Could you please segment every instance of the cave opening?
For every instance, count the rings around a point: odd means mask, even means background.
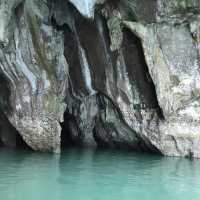
[[[67,108],[64,114],[64,121],[65,122],[61,123],[62,132],[61,130],[61,150],[64,150],[73,147],[80,147],[82,146],[82,142],[81,131],[80,131],[78,126],[76,117],[69,112]]]
[[[3,147],[11,148],[26,149],[30,149],[23,139],[19,133],[9,121],[7,116],[8,116],[12,113],[12,109],[10,101],[11,90],[10,87],[9,82],[5,76],[1,73],[0,74],[0,95],[1,93],[0,100],[0,146]]]
[[[0,147],[2,147],[14,149],[22,149],[31,150],[31,149],[24,141],[22,137],[18,131],[14,128],[7,118],[3,112],[3,111],[0,110]]]

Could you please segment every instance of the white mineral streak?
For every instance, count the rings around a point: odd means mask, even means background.
[[[50,88],[51,85],[49,80],[48,79],[46,71],[44,70],[42,74],[42,75],[44,82],[44,88],[45,90],[49,88]]]
[[[91,94],[95,94],[95,90],[92,88],[92,84],[91,73],[90,71],[88,62],[86,56],[84,49],[80,46],[79,45],[80,50],[81,58],[82,56],[82,61],[83,61],[81,65],[82,65],[81,68],[82,66],[82,71],[85,81],[85,83],[90,93]]]
[[[1,15],[3,14],[0,13],[0,41],[3,42],[4,40],[4,25],[5,27],[4,23],[5,25],[4,20],[4,19]]]
[[[18,104],[17,106],[16,104],[16,109],[18,110],[22,110],[20,109],[22,108],[20,104]]]
[[[24,103],[30,103],[31,99],[30,96],[24,96],[23,99]]]
[[[29,81],[31,85],[33,92],[36,92],[37,86],[36,87],[37,81],[37,80],[35,76],[28,68],[24,62],[22,58],[21,52],[19,48],[18,50],[17,48],[16,55],[17,53],[16,62],[20,67],[21,65],[21,69],[23,73]]]
[[[192,119],[194,121],[196,120],[197,122],[200,118],[200,109],[199,102],[196,102],[196,106],[195,103],[193,103],[184,109],[179,111],[179,112],[178,114],[185,117],[186,118]]]
[[[127,68],[122,52],[120,52],[120,54],[117,64],[117,69],[120,80],[118,81],[121,81],[123,83],[124,87],[124,91],[127,95],[128,96],[130,101],[132,101],[134,99],[132,93],[132,89],[129,79]]]
[[[35,93],[37,89],[37,79],[36,77],[27,66],[26,63],[24,63],[21,52],[21,49],[19,47],[19,42],[20,41],[16,40],[16,64],[21,67],[19,68],[23,71],[22,72],[26,77],[31,85],[33,93]]]

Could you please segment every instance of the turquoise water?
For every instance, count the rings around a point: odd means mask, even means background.
[[[0,200],[196,200],[200,199],[200,160],[192,160],[181,158],[167,158],[153,155],[141,154],[130,152],[126,152],[102,150],[97,151],[88,149],[84,150],[75,149],[67,150],[60,155],[44,154],[22,151],[9,151],[4,149],[0,151]]]

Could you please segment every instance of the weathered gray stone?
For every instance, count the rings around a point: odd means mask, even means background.
[[[8,0],[10,1],[5,0],[1,0],[0,5],[0,42],[3,46],[8,44],[10,38],[12,34],[13,29],[14,29],[15,20],[14,11],[13,13],[14,9],[24,0]]]
[[[115,1],[93,0],[89,1],[63,0],[32,0],[28,1],[12,0],[6,1],[2,0],[0,4],[0,77],[0,104],[1,116],[5,117],[0,124],[1,132],[0,139],[1,143],[13,146],[15,142],[15,131],[22,136],[23,140],[34,150],[60,152],[61,137],[65,144],[72,143],[77,145],[100,146],[123,148],[130,148],[136,150],[156,151],[166,155],[200,157],[199,143],[200,139],[200,73],[199,69],[200,65],[200,6],[198,0],[178,0],[174,1],[154,0],[145,1],[141,0],[128,1],[122,0]],[[6,120],[14,129],[7,134],[2,132]],[[60,123],[62,123],[63,130],[61,135]]]
[[[20,6],[15,5],[16,9],[14,10],[12,5],[12,14],[16,19],[15,27],[11,33],[9,34],[13,36],[9,39],[9,44],[0,50],[0,56],[1,62],[0,67],[1,71],[5,76],[9,83],[10,95],[8,98],[10,102],[10,107],[6,114],[9,120],[12,124],[20,133],[27,144],[36,150],[44,151],[48,150],[58,152],[60,149],[60,133],[61,129],[59,123],[62,119],[65,110],[64,95],[67,79],[67,64],[63,55],[64,47],[62,33],[59,33],[46,23],[48,20],[48,9],[44,0],[43,2],[34,0],[35,1],[29,1],[19,5]],[[1,26],[3,34],[6,30],[6,26]],[[7,12],[7,9],[1,12],[3,16],[3,12]],[[6,41],[6,39],[1,40]]]
[[[140,37],[143,44],[145,55],[149,70],[155,85],[159,104],[163,112],[165,120],[160,122],[160,144],[158,144],[158,148],[165,154],[172,155],[180,155],[187,156],[194,155],[195,157],[199,157],[199,149],[198,145],[200,128],[198,124],[200,117],[198,113],[199,108],[199,82],[200,78],[199,69],[198,41],[195,41],[187,24],[181,24],[175,26],[163,23],[161,24],[153,24],[145,26],[139,23],[125,22],[125,25],[129,27],[132,31]]]

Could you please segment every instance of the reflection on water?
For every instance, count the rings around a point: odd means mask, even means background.
[[[200,160],[191,160],[183,158],[167,158],[153,155],[141,154],[131,152],[111,151],[104,150],[74,149],[68,150],[59,155],[45,154],[22,151],[11,151],[2,149],[0,152],[0,200],[45,200],[99,200],[133,200],[167,200],[172,199],[179,200],[196,200],[200,199]]]

